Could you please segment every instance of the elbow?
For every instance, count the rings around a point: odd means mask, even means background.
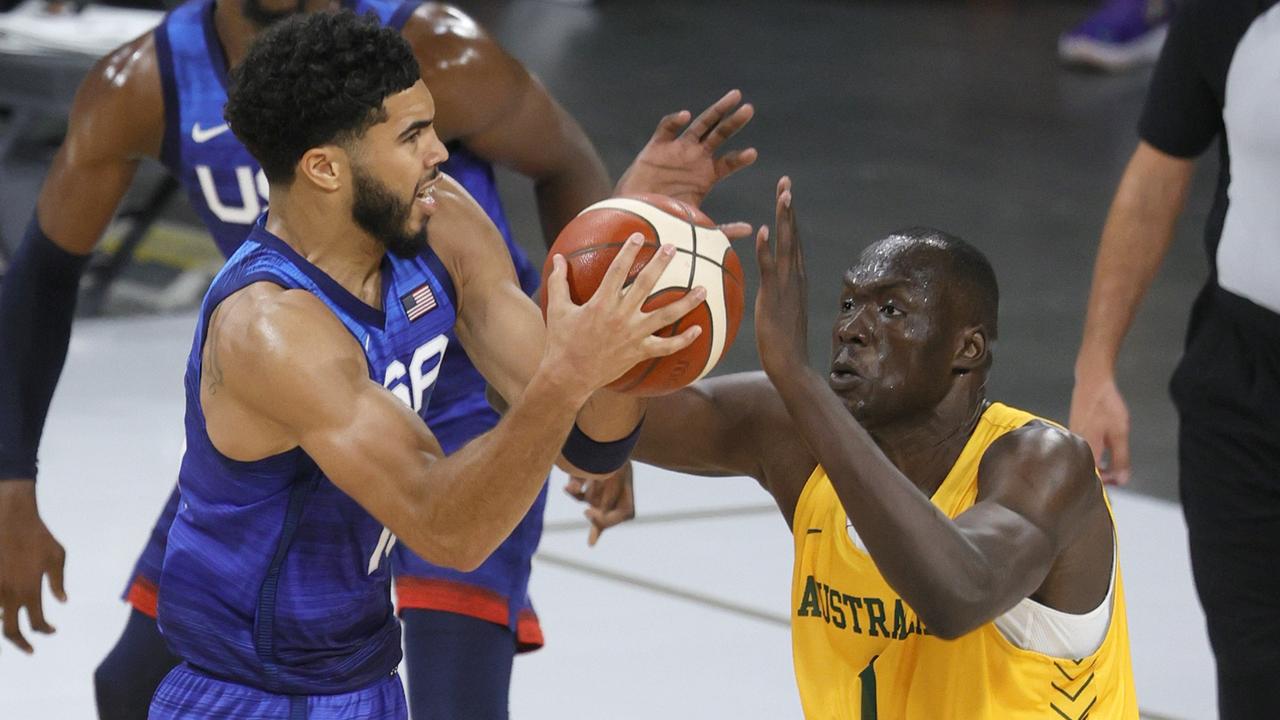
[[[918,605],[911,604],[929,634],[945,640],[956,640],[992,620],[998,613],[992,611],[994,599],[980,582],[948,584],[947,590],[925,600]]]
[[[444,567],[465,573],[469,573],[473,572],[479,568],[488,556],[474,553],[461,553],[452,557],[449,561],[440,563]]]
[[[919,617],[930,635],[946,640],[955,640],[965,635],[978,627],[982,623],[975,623],[961,613],[950,610],[940,610],[928,612],[920,612]]]
[[[434,565],[466,573],[472,572],[479,568],[491,554],[492,549],[486,549],[471,538],[435,536],[428,537],[418,537],[415,542],[406,542],[410,549],[424,560]]]

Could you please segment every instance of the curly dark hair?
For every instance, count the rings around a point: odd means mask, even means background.
[[[385,98],[408,88],[421,78],[419,67],[408,43],[394,30],[382,27],[375,17],[360,17],[347,10],[335,13],[321,12],[294,16],[269,28],[254,42],[243,63],[233,70],[224,115],[232,130],[259,163],[270,181],[287,183],[293,179],[295,165],[307,150],[328,143],[346,143],[359,137],[372,125],[386,120]]]

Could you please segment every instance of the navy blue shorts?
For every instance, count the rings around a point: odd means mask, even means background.
[[[368,687],[348,693],[333,695],[299,696],[277,695],[244,685],[213,678],[183,663],[174,668],[160,684],[151,702],[149,720],[193,720],[207,718],[221,720],[408,720],[408,713],[404,691],[398,674],[394,673]]]

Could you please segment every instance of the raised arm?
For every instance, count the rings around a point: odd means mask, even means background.
[[[1093,276],[1081,346],[1075,364],[1075,385],[1072,393],[1069,425],[1091,445],[1105,482],[1124,485],[1130,475],[1128,408],[1116,384],[1115,367],[1120,349],[1141,301],[1157,272],[1173,238],[1177,218],[1183,210],[1195,162],[1163,153],[1145,142],[1140,142],[1126,169],[1117,190],[1102,233]]]
[[[955,638],[997,617],[1022,599],[1035,594],[1062,555],[1084,532],[1097,532],[1099,520],[1109,525],[1087,445],[1069,432],[1038,423],[1009,432],[987,450],[979,470],[979,496],[974,506],[954,519],[945,515],[886,455],[821,376],[807,365],[804,263],[795,229],[790,184],[785,178],[778,185],[776,250],[770,247],[767,231],[756,239],[761,281],[756,306],[757,341],[762,363],[803,440],[825,470],[847,514],[884,577],[922,619],[934,636]],[[1081,608],[1073,595],[1064,608],[1057,596],[1046,604],[1071,612],[1087,612],[1106,592],[1091,584]]]
[[[581,127],[531,74],[472,19],[455,7],[438,3],[426,3],[419,7],[404,28],[404,36],[410,41],[440,111],[440,136],[447,140],[458,139],[479,156],[527,176],[534,182],[545,244],[549,247],[561,229],[583,208],[610,195],[611,186],[606,169]]]
[[[454,280],[459,300],[457,335],[483,375],[496,392],[510,404],[521,396],[543,354],[552,318],[544,325],[540,310],[520,289],[500,236],[475,202],[451,179],[445,178],[435,197],[450,211],[438,213],[432,224],[432,247],[439,253]],[[634,258],[638,247],[632,242],[619,255],[594,297],[584,306],[565,305],[564,316],[588,324],[576,326],[583,331],[564,342],[580,355],[602,354],[603,359],[615,353],[616,372],[599,383],[603,386],[644,358],[670,354],[692,342],[699,330],[694,327],[673,338],[652,337],[652,333],[678,319],[703,300],[704,292],[697,289],[673,304],[648,314],[638,308],[673,254],[660,251],[624,292],[623,254]],[[578,418],[579,429],[594,441],[610,442],[630,435],[643,415],[643,401],[601,389],[590,397]],[[618,304],[621,313],[606,314],[600,306],[605,303]]]
[[[158,155],[163,131],[163,104],[151,35],[142,36],[97,62],[79,87],[70,116],[70,127],[42,188],[34,215],[0,287],[0,599],[5,637],[27,653],[33,650],[19,629],[19,610],[25,606],[33,631],[54,632],[42,615],[41,580],[48,573],[54,596],[65,600],[61,577],[66,553],[39,518],[35,496],[36,456],[51,398],[64,364],[80,277],[88,258],[130,184],[140,157]]]
[[[201,399],[211,439],[221,452],[237,460],[253,460],[300,446],[332,481],[430,562],[466,570],[477,568],[513,529],[531,506],[578,413],[593,391],[615,378],[640,359],[687,345],[693,337],[651,338],[650,322],[674,320],[638,312],[641,300],[621,286],[640,244],[634,243],[621,253],[601,287],[601,299],[580,307],[570,302],[563,259],[548,280],[549,312],[545,331],[535,306],[532,316],[504,298],[483,302],[486,294],[509,298],[495,275],[482,274],[458,285],[460,316],[468,319],[458,333],[493,383],[511,399],[510,409],[497,426],[446,458],[425,424],[389,392],[369,379],[364,355],[355,340],[315,296],[260,282],[231,296],[212,314],[203,352]],[[633,285],[641,299],[656,280],[660,263]],[[607,337],[611,340],[585,347],[580,337]],[[482,292],[470,282],[495,282]],[[432,232],[449,230],[444,222]]]

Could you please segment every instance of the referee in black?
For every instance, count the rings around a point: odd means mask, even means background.
[[[1218,139],[1219,173],[1216,195],[1204,237],[1211,272],[1191,311],[1185,351],[1170,385],[1179,416],[1179,484],[1189,533],[1193,571],[1217,663],[1218,705],[1223,720],[1280,717],[1280,4],[1280,0],[1189,0],[1179,3],[1151,85],[1139,127],[1140,140],[1117,189],[1100,241],[1082,342],[1076,364],[1069,426],[1090,442],[1108,483],[1123,483],[1129,478],[1128,410],[1115,382],[1115,360],[1136,310],[1168,248],[1192,178],[1195,160]]]

